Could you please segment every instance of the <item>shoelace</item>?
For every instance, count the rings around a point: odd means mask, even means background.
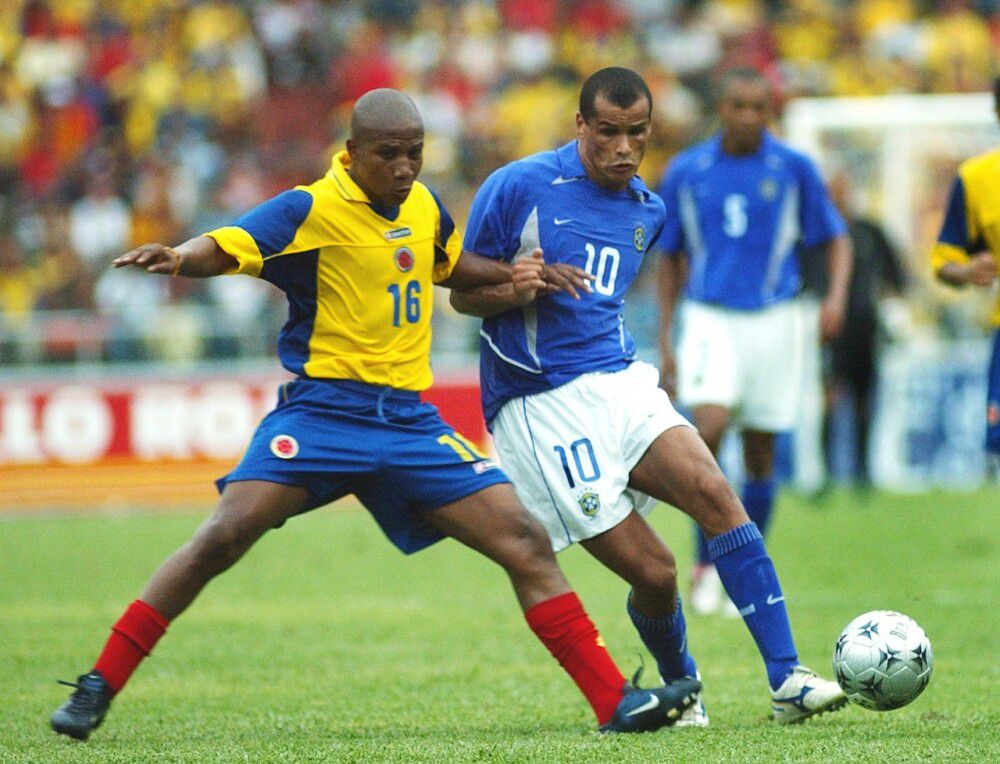
[[[629,683],[630,686],[639,690],[639,683],[644,672],[645,668],[645,663],[643,655],[641,653],[637,652],[640,664],[634,673]]]
[[[91,714],[96,710],[99,692],[78,681],[77,683],[57,679],[57,683],[66,686],[75,688],[76,691],[70,696],[68,711],[75,713],[84,713]]]

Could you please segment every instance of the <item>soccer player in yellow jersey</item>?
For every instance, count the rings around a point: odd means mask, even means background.
[[[997,280],[1000,255],[1000,147],[965,161],[960,167],[952,189],[940,235],[932,253],[932,263],[937,279],[954,286],[972,285],[989,289]],[[989,369],[987,397],[987,426],[986,449],[993,454],[1000,456],[1000,294],[992,314],[992,322],[997,329],[994,333],[992,356]],[[1000,76],[994,82],[995,109],[1000,120]]]
[[[283,193],[226,226],[172,248],[149,243],[113,261],[116,267],[134,266],[152,273],[200,277],[240,273],[263,278],[281,288],[289,299],[289,317],[278,340],[281,362],[298,378],[282,386],[277,407],[260,424],[240,465],[218,482],[221,498],[214,512],[189,541],[165,561],[116,624],[92,671],[79,677],[73,695],[50,717],[54,731],[84,740],[101,723],[110,702],[165,631],[213,577],[230,567],[265,533],[291,517],[353,493],[367,507],[391,541],[405,553],[415,552],[449,535],[504,567],[530,627],[575,681],[592,706],[602,731],[641,732],[671,724],[693,703],[701,684],[693,680],[644,691],[628,686],[555,561],[545,530],[521,505],[503,472],[418,397],[432,382],[429,360],[433,284],[459,288],[508,283],[526,304],[541,290],[584,287],[585,273],[569,266],[547,268],[538,257],[512,266],[462,251],[452,218],[430,190],[418,182],[424,136],[422,122],[413,102],[400,92],[383,88],[366,94],[355,103],[347,149],[337,154],[325,178]]]

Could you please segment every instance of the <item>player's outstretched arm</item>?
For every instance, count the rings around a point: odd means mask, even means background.
[[[111,265],[115,268],[130,266],[139,268],[151,273],[175,276],[180,275],[188,277],[203,278],[220,275],[234,269],[238,266],[237,260],[225,252],[212,237],[198,236],[172,248],[158,243],[145,244],[114,260]]]

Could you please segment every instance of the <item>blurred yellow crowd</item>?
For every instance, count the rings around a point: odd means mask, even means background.
[[[478,183],[496,166],[571,138],[580,79],[604,65],[626,65],[643,72],[654,94],[657,127],[642,175],[654,181],[669,157],[710,129],[712,86],[721,72],[736,65],[756,66],[773,81],[782,100],[805,95],[873,95],[902,92],[969,92],[989,89],[1000,47],[1000,0],[496,0],[21,0],[0,2],[0,326],[23,322],[37,308],[98,308],[104,315],[121,316],[165,302],[195,302],[266,307],[267,296],[203,286],[145,285],[106,270],[109,257],[143,240],[175,241],[237,215],[279,189],[323,173],[331,150],[343,139],[349,105],[370,87],[395,86],[413,95],[428,124],[425,179],[437,187],[460,220]]]

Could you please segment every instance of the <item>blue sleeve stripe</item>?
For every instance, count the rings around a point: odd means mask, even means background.
[[[283,251],[294,239],[298,230],[308,216],[313,203],[313,196],[300,188],[286,191],[254,208],[236,220],[233,225],[246,231],[255,241],[263,257],[267,257]]]
[[[939,237],[940,242],[968,249],[970,243],[969,236],[964,184],[962,182],[961,177],[956,177],[951,190],[947,208]]]
[[[437,195],[429,187],[428,189],[437,205],[440,216],[440,235],[437,243],[442,249],[446,249],[449,240],[455,230],[455,225],[451,216]]]

